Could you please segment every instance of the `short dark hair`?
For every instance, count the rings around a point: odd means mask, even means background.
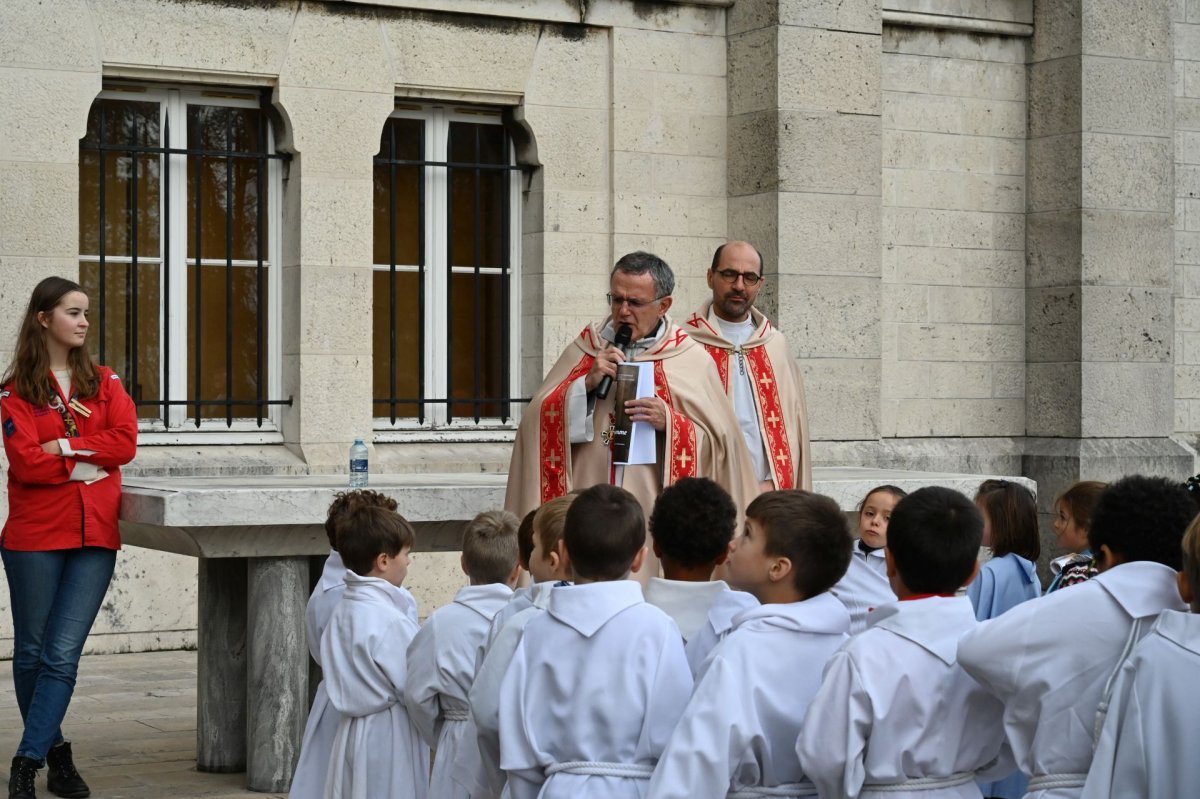
[[[583,491],[572,502],[566,516],[563,539],[575,575],[586,580],[607,581],[621,579],[630,571],[633,561],[644,544],[646,535],[644,513],[636,498],[623,488],[599,483]]]
[[[1094,555],[1099,555],[1102,546],[1107,545],[1111,551],[1122,556],[1125,561],[1147,561],[1160,563],[1178,571],[1181,567],[1181,543],[1183,534],[1196,513],[1196,506],[1185,487],[1177,481],[1161,477],[1129,475],[1111,484],[1099,497],[1088,533],[1089,544]]]
[[[367,489],[358,489],[354,490],[338,492],[328,509],[324,528],[332,550],[338,550],[337,538],[339,525],[345,517],[356,508],[367,506],[380,507],[393,511],[397,510],[398,505],[396,500],[381,493]]]
[[[1022,485],[1007,480],[989,479],[982,482],[976,495],[976,503],[980,505],[990,529],[990,547],[995,558],[1012,553],[1031,561],[1037,561],[1040,556],[1041,550],[1036,501],[1032,493]]]
[[[726,246],[733,242],[725,242],[717,247],[714,252],[710,268],[710,271],[717,271],[720,264],[722,254]],[[765,271],[765,260],[759,248],[753,245],[749,245],[756,253],[760,262],[759,269],[759,274],[762,275]]]
[[[651,274],[655,286],[656,299],[661,299],[672,295],[675,285],[675,280],[673,272],[667,263],[657,255],[639,250],[622,256],[616,263],[610,273],[610,277],[617,272],[634,275]]]
[[[512,573],[518,559],[517,530],[519,523],[515,515],[505,510],[490,510],[479,514],[464,527],[462,546],[462,559],[464,570],[473,582],[480,585],[506,582]]]
[[[520,562],[524,568],[528,569],[534,546],[534,518],[537,512],[536,508],[527,513],[522,519],[517,530],[518,555]]]
[[[347,568],[362,577],[372,570],[376,558],[383,553],[394,557],[406,547],[411,547],[415,541],[415,533],[409,522],[397,512],[374,506],[363,506],[353,509],[339,526],[338,549]]]
[[[971,578],[982,542],[983,518],[977,506],[960,492],[945,487],[931,486],[919,489],[901,500],[892,512],[888,529],[887,549],[891,552],[895,566],[905,586],[914,593],[942,594],[955,592]]]
[[[788,557],[791,562],[794,588],[807,599],[831,589],[846,573],[851,559],[852,541],[845,516],[836,501],[823,495],[796,489],[770,491],[760,495],[751,502],[746,511],[746,518],[756,520],[764,535],[764,552],[769,555]]]
[[[650,532],[663,557],[688,568],[714,563],[725,554],[736,530],[737,514],[732,498],[722,487],[709,478],[682,478],[659,494],[649,521]]]

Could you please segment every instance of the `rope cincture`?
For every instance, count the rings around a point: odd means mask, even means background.
[[[470,716],[468,710],[458,709],[443,709],[442,714],[443,721],[454,722],[464,722],[469,720]]]
[[[1082,788],[1086,781],[1087,773],[1061,773],[1032,777],[1027,788],[1027,793],[1059,788]]]
[[[728,793],[726,799],[767,799],[775,797],[780,797],[788,799],[799,799],[818,796],[817,790],[814,784],[806,780],[801,782],[791,783],[786,783],[774,786],[748,786]]]
[[[929,777],[913,778],[897,783],[882,783],[876,784],[868,783],[863,785],[863,792],[881,793],[904,792],[915,790],[929,790],[954,787],[966,784],[975,780],[976,772],[957,772],[943,777]]]
[[[544,769],[547,778],[559,773],[565,773],[590,776],[604,776],[648,780],[653,774],[655,766],[644,764],[632,764],[611,762],[589,761],[568,761],[553,764]]]

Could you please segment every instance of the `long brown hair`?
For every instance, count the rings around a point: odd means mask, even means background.
[[[51,313],[68,293],[83,291],[79,284],[61,277],[48,277],[39,282],[34,289],[19,330],[13,359],[0,381],[0,385],[13,385],[16,395],[36,406],[48,405],[57,394],[50,370],[50,358],[46,342],[47,331],[38,320],[38,313]],[[96,367],[85,345],[69,350],[68,359],[73,387],[80,398],[95,397],[99,388],[99,379]]]
[[[1004,480],[989,479],[982,482],[976,495],[976,501],[985,513],[990,526],[992,555],[998,558],[1010,553],[1014,553],[1031,561],[1037,561],[1040,555],[1040,540],[1036,504],[1032,493],[1019,484]]]

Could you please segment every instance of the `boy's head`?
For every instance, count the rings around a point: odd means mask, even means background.
[[[338,526],[350,511],[361,506],[381,507],[394,512],[398,506],[396,500],[375,491],[364,489],[351,490],[353,491],[338,492],[328,510],[324,528],[332,550],[338,551],[337,538]]]
[[[889,526],[887,550],[890,576],[897,577],[909,594],[952,594],[971,579],[977,567],[978,551],[982,543],[983,519],[978,507],[960,492],[944,487],[933,486],[919,489],[900,501],[892,514]]]
[[[700,579],[707,580],[716,566],[725,561],[736,526],[737,513],[731,496],[712,480],[705,478],[683,478],[665,489],[657,499],[649,521],[649,526],[655,553],[661,560],[665,577],[678,579],[674,572],[692,571],[703,575]]]
[[[1165,478],[1131,475],[1112,483],[1099,497],[1088,534],[1090,546],[1101,570],[1131,561],[1147,561],[1160,563],[1178,571],[1181,564],[1181,539],[1197,510],[1186,488],[1176,482]]]
[[[537,512],[536,508],[527,513],[522,519],[517,531],[518,560],[522,568],[529,572],[530,560],[534,545],[534,518]]]
[[[1179,574],[1178,583],[1180,595],[1184,601],[1189,604],[1193,613],[1200,613],[1200,565],[1200,515],[1191,522],[1182,540],[1182,568]]]
[[[535,582],[549,582],[569,578],[570,574],[564,567],[560,545],[562,539],[567,513],[576,497],[576,493],[570,493],[549,501],[537,509],[533,522],[532,550],[529,561],[529,570]]]
[[[410,524],[400,515],[394,511],[374,506],[361,506],[350,511],[339,528],[338,543],[341,556],[346,567],[358,575],[380,577],[397,586],[401,585],[406,576],[409,559],[409,552],[415,541],[415,534]]]
[[[578,493],[567,512],[563,534],[563,542],[569,562],[577,582],[595,582],[619,580],[640,567],[644,556],[645,536],[645,522],[642,508],[632,494],[621,488],[605,484],[598,484]]]
[[[746,527],[743,535],[737,539],[729,558],[728,568],[730,584],[754,595],[763,603],[779,603],[805,600],[827,591],[841,579],[850,564],[852,544],[844,515],[835,501],[823,495],[795,489],[767,492],[755,498],[746,510]]]
[[[515,515],[505,510],[495,510],[482,512],[466,525],[463,533],[461,563],[462,569],[468,576],[472,585],[484,585],[494,583],[514,584],[518,574],[518,557],[517,530],[519,523]]]

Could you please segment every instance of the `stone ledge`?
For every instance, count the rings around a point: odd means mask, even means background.
[[[980,18],[890,10],[885,9],[881,12],[884,25],[890,25],[997,35],[1001,36],[1032,37],[1034,28],[1032,24]]]

